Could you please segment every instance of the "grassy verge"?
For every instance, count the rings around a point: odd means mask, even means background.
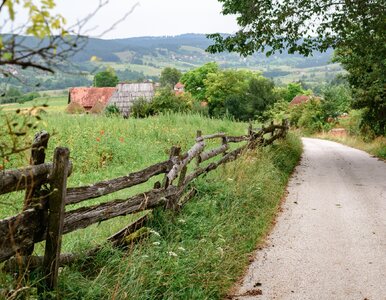
[[[386,160],[386,137],[379,137],[370,142],[365,142],[362,138],[353,136],[337,137],[327,133],[319,133],[315,137],[329,140],[338,142],[349,146],[355,148],[365,151],[373,155]]]
[[[106,249],[92,261],[67,268],[61,273],[60,292],[62,298],[73,299],[221,299],[243,272],[248,263],[248,257],[269,230],[276,213],[290,173],[300,157],[301,146],[297,137],[289,136],[287,140],[269,148],[246,154],[243,158],[197,181],[198,196],[187,205],[180,214],[176,215],[160,210],[155,211],[149,226],[154,232],[148,239],[135,246],[127,253]]]
[[[161,210],[153,211],[153,217],[148,227],[154,231],[149,237],[126,252],[105,248],[95,259],[65,268],[61,271],[59,292],[62,299],[218,299],[224,296],[235,281],[242,273],[248,262],[248,256],[268,231],[274,218],[289,175],[299,158],[301,150],[300,139],[291,135],[288,139],[270,147],[247,154],[237,161],[209,174],[195,183],[199,193],[177,216]],[[40,127],[55,133],[50,143],[47,159],[51,158],[54,147],[61,145],[70,147],[74,170],[69,181],[72,187],[126,174],[166,159],[171,145],[178,144],[185,150],[193,144],[196,130],[200,129],[206,134],[223,131],[233,135],[240,135],[246,132],[247,125],[226,120],[214,120],[195,115],[167,115],[140,120],[84,116],[70,116],[59,114],[46,116]],[[64,236],[62,252],[80,252],[104,241],[110,235],[123,227],[138,215],[113,219]],[[0,218],[19,212],[23,197],[22,193],[16,193],[9,199],[0,198]],[[89,201],[88,204],[124,197],[150,188],[159,177],[141,187],[119,192],[101,199]],[[11,287],[13,283],[11,278],[0,273],[0,286]],[[22,157],[9,162],[9,168],[25,164],[27,158]],[[28,284],[33,286],[35,280],[32,275]],[[41,254],[41,245],[36,248],[36,254]]]

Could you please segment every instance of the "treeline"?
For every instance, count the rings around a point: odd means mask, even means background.
[[[168,111],[189,111],[198,112],[214,118],[228,117],[241,121],[256,120],[263,121],[270,118],[280,121],[286,118],[290,119],[293,126],[304,128],[309,131],[316,131],[331,128],[334,124],[331,120],[336,120],[339,116],[349,113],[352,100],[349,88],[345,81],[341,79],[319,87],[316,93],[304,86],[301,82],[279,87],[275,85],[273,81],[262,76],[261,73],[241,70],[220,69],[216,63],[209,63],[183,74],[174,68],[165,68],[162,72],[160,80],[161,86],[151,103],[145,99],[138,100],[132,108],[132,117],[145,117]],[[305,95],[307,99],[304,104],[290,105],[291,101],[298,95]],[[173,90],[174,85],[179,81],[183,83],[185,91],[181,93]]]

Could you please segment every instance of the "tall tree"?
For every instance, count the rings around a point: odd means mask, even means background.
[[[209,74],[216,73],[220,70],[218,66],[215,62],[210,62],[200,67],[190,71],[184,74],[181,79],[181,82],[185,84],[185,90],[191,93],[194,98],[200,101],[206,100],[206,88],[205,81]]]
[[[97,87],[114,87],[118,84],[119,80],[114,70],[115,69],[109,68],[104,71],[97,73],[94,77],[94,86]]]
[[[160,78],[160,82],[161,86],[166,87],[174,87],[176,83],[178,83],[182,75],[182,73],[178,70],[175,68],[167,67],[162,70]]]
[[[207,49],[211,52],[234,51],[244,55],[249,55],[257,51],[264,52],[268,55],[286,50],[290,53],[299,53],[306,56],[311,55],[314,50],[325,51],[330,47],[337,49],[337,61],[341,62],[349,73],[349,81],[353,89],[354,100],[357,107],[366,109],[367,115],[366,122],[375,130],[380,133],[385,130],[386,122],[386,100],[385,96],[386,72],[386,65],[385,61],[386,53],[386,23],[385,19],[386,11],[386,0],[349,1],[343,0],[321,0],[317,1],[305,0],[277,0],[273,1],[259,0],[219,0],[223,5],[223,14],[236,14],[240,30],[233,35],[227,36],[216,34],[208,35],[216,42]]]

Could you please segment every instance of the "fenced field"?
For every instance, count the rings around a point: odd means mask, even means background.
[[[5,260],[16,254],[20,257],[27,257],[32,251],[34,243],[47,239],[45,254],[44,258],[35,257],[29,260],[30,264],[44,263],[47,277],[46,287],[51,288],[55,286],[57,269],[58,265],[76,260],[76,255],[65,255],[60,262],[60,245],[61,235],[111,218],[160,206],[176,210],[194,195],[194,189],[191,185],[195,178],[213,170],[222,164],[234,160],[247,149],[270,144],[276,139],[285,136],[287,128],[286,124],[278,125],[271,125],[254,132],[250,127],[247,135],[241,136],[229,136],[224,133],[219,133],[208,135],[197,132],[196,142],[190,150],[182,155],[180,147],[172,147],[169,159],[129,175],[84,186],[73,188],[67,188],[66,180],[72,169],[68,150],[60,147],[56,149],[53,163],[44,163],[44,150],[48,141],[48,133],[37,136],[32,153],[32,166],[22,169],[3,172],[1,192],[5,193],[17,190],[26,189],[24,211],[20,214],[1,221],[0,226],[0,235],[7,237],[1,245],[1,259]],[[119,199],[86,207],[81,207],[65,212],[65,206],[92,199],[146,182],[152,177],[161,174],[165,174],[163,180],[155,183],[154,189],[125,199]],[[108,239],[115,245],[121,245],[125,243],[125,238],[140,227],[147,218],[143,217]],[[206,141],[218,138],[221,142],[219,146],[208,150],[206,148]],[[243,143],[241,147],[229,151],[230,143]],[[42,188],[44,183],[49,183],[48,189]],[[194,162],[194,167],[189,167],[190,162]],[[95,250],[91,249],[90,254]],[[217,156],[221,157],[215,160]]]

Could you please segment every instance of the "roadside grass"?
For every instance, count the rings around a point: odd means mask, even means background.
[[[315,137],[329,140],[338,142],[349,146],[355,148],[362,150],[382,159],[386,159],[386,137],[381,137],[383,136],[378,137],[371,141],[367,142],[360,137],[353,136],[349,135],[342,137],[337,137],[332,135],[328,133],[320,133],[315,135]]]
[[[219,299],[224,296],[235,281],[242,273],[248,262],[248,256],[269,230],[276,213],[289,176],[301,153],[301,144],[298,137],[290,135],[287,140],[257,151],[248,153],[240,159],[194,182],[199,194],[177,215],[159,209],[153,212],[153,217],[148,225],[155,233],[126,252],[106,247],[94,258],[61,270],[59,293],[62,299]],[[87,115],[77,116],[62,114],[47,114],[39,127],[53,133],[49,145],[47,160],[51,160],[55,146],[66,146],[70,148],[74,168],[69,180],[69,186],[78,186],[123,175],[167,159],[171,145],[180,145],[185,152],[194,142],[196,130],[202,130],[206,134],[222,131],[234,135],[246,134],[247,124],[234,122],[230,120],[214,120],[197,115],[170,114],[144,119],[126,119]],[[63,252],[82,253],[96,245],[105,242],[106,238],[146,212],[113,219],[63,236]],[[8,197],[0,196],[0,219],[20,211],[24,193],[15,193]],[[151,188],[160,176],[142,185],[66,209],[123,198]],[[23,166],[28,162],[28,154],[10,160],[7,168]],[[0,273],[0,286],[12,286],[12,278]],[[43,244],[38,244],[34,254],[42,255]],[[32,274],[29,284],[33,285],[35,281]]]
[[[196,181],[195,185],[199,194],[177,214],[158,209],[153,212],[153,217],[147,226],[154,232],[149,237],[125,252],[107,248],[103,250],[93,259],[63,269],[61,273],[59,292],[62,299],[221,299],[227,294],[234,283],[243,273],[248,263],[248,257],[263,239],[271,227],[279,206],[290,174],[300,158],[301,150],[301,143],[298,137],[290,134],[286,140],[264,149],[248,152],[240,159]]]

